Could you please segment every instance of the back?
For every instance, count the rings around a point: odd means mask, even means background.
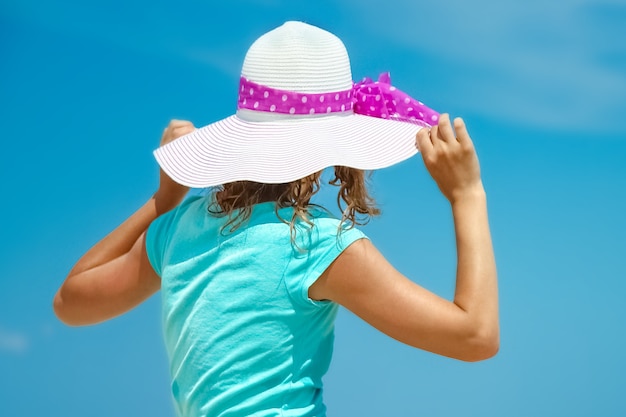
[[[308,288],[348,245],[365,235],[355,229],[345,230],[337,237],[339,221],[318,210],[312,212],[313,229],[301,224],[297,229],[296,241],[302,252],[292,245],[289,226],[276,216],[273,202],[255,205],[250,219],[233,233],[220,232],[226,220],[207,213],[208,197],[195,197],[154,221],[148,230],[146,245],[151,264],[162,280],[163,316],[164,335],[170,362],[173,395],[180,415],[185,416],[324,416],[325,410],[322,399],[322,377],[328,369],[332,352],[334,321],[338,305],[328,302],[316,302],[308,299]],[[281,218],[291,219],[292,209],[286,208],[279,211]]]

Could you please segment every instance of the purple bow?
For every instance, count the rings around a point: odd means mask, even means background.
[[[390,74],[388,72],[380,74],[378,81],[374,82],[369,78],[365,78],[360,82],[354,84],[353,91],[353,109],[355,113],[380,118],[415,122],[429,126],[437,124],[439,117],[439,113],[431,109],[419,101],[391,85]]]

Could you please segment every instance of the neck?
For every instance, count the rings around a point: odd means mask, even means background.
[[[218,203],[223,210],[227,211],[249,207],[256,204],[274,201],[278,201],[285,191],[287,184],[270,184],[258,183],[247,181],[240,181],[234,183],[226,184],[223,190],[216,192],[216,198]]]

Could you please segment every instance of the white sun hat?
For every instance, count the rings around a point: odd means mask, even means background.
[[[286,183],[302,178],[331,166],[347,166],[365,170],[384,168],[405,160],[416,153],[415,136],[418,130],[436,123],[439,114],[390,85],[389,74],[382,74],[378,81],[365,80],[357,85],[353,82],[348,54],[341,40],[329,32],[301,22],[287,22],[256,40],[247,52],[241,72],[237,114],[198,129],[158,149],[154,153],[161,168],[175,181],[186,186],[201,188],[243,180],[265,183]]]

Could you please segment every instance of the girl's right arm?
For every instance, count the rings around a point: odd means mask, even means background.
[[[406,344],[439,354],[466,361],[474,361],[486,359],[496,354],[499,347],[497,276],[488,222],[486,196],[480,176],[478,160],[471,140],[461,119],[455,119],[453,130],[448,114],[442,114],[438,125],[430,131],[423,129],[418,133],[417,144],[428,170],[451,205],[455,228],[457,251],[456,291],[452,303],[438,296],[411,281],[392,267],[368,239],[361,239],[349,246],[309,289],[310,298],[332,300],[341,304],[381,331]]]
[[[114,230],[95,245],[79,259],[72,269],[54,297],[53,306],[55,313],[60,320],[69,325],[86,325],[98,323],[115,317],[135,307],[160,289],[160,279],[151,266],[148,260],[145,247],[145,231],[154,219],[177,206],[183,199],[188,189],[176,183],[161,170],[159,189],[146,203]],[[160,145],[164,145],[181,136],[194,130],[193,124],[186,121],[173,120],[164,131]]]

